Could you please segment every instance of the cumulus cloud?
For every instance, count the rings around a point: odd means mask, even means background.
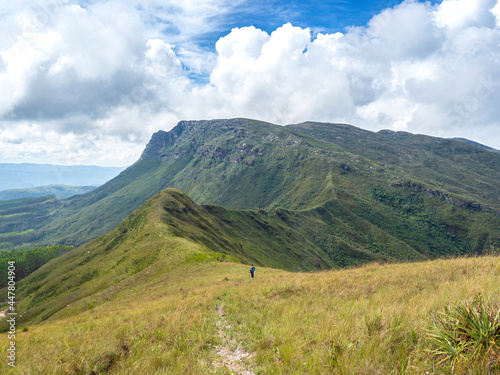
[[[500,73],[498,57],[500,34],[495,17],[495,1],[449,0],[438,6],[407,1],[374,17],[366,27],[351,28],[346,33],[320,34],[313,40],[309,30],[285,25],[269,35],[252,27],[236,29],[217,43],[218,59],[211,76],[211,82],[218,95],[226,99],[234,112],[281,123],[311,120],[348,122],[374,130],[389,128],[451,137],[458,134],[499,146],[498,106]],[[487,138],[482,138],[487,132],[492,131]]]
[[[4,37],[0,41],[0,161],[44,161],[109,165],[110,155],[116,158],[115,166],[135,161],[151,134],[159,129],[169,129],[182,119],[201,119],[231,117],[249,117],[284,124],[310,120],[348,123],[372,130],[387,128],[446,137],[462,136],[500,148],[500,48],[500,3],[496,0],[445,0],[439,5],[408,0],[393,8],[383,10],[362,27],[351,27],[340,33],[314,35],[310,30],[287,23],[269,33],[250,25],[234,28],[208,49],[204,41],[207,35],[220,30],[234,6],[243,2],[192,0],[183,2],[148,0],[74,2],[69,0],[50,0],[36,7],[31,0],[7,3],[0,15],[0,31]],[[205,75],[206,80],[192,78]]]

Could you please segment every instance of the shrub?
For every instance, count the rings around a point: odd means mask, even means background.
[[[450,305],[444,308],[444,310],[436,314],[432,320],[429,332],[429,338],[432,345],[430,350],[438,360],[438,364],[447,363],[454,368],[468,364],[475,366],[479,363],[486,364],[489,369],[500,367],[500,310],[484,300],[481,293],[472,298],[454,306]]]

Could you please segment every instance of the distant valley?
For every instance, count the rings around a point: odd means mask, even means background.
[[[105,183],[119,174],[126,167],[109,167],[87,166],[69,166],[46,164],[35,164],[25,163],[21,164],[5,163],[0,163],[0,191],[11,189],[23,189],[51,185],[88,186],[98,186]]]
[[[92,190],[96,188],[96,186],[79,186],[57,185],[49,185],[43,186],[30,188],[18,189],[9,189],[0,191],[0,201],[19,199],[21,198],[36,197],[51,195],[54,195],[57,199],[61,199],[69,197],[74,195],[83,194]]]

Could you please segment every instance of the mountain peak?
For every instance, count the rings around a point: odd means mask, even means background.
[[[54,208],[39,207],[36,222],[28,215],[11,216],[0,224],[0,233],[7,233],[2,242],[17,245],[42,241],[60,241],[66,244],[78,244],[104,233],[148,199],[167,187],[177,187],[198,204],[214,204],[233,209],[262,209],[271,214],[277,206],[289,210],[308,210],[333,202],[366,221],[381,226],[384,231],[393,230],[396,238],[407,234],[402,228],[413,228],[416,233],[423,224],[436,228],[448,228],[446,219],[435,217],[436,222],[444,225],[413,220],[426,213],[426,203],[429,199],[438,204],[452,204],[484,211],[487,228],[493,228],[498,219],[495,215],[499,209],[498,190],[500,154],[480,150],[460,142],[425,136],[402,133],[376,133],[344,124],[306,123],[298,125],[280,126],[249,119],[237,118],[200,121],[182,121],[169,131],[159,131],[153,135],[140,160],[108,183],[89,193],[56,203]],[[459,249],[483,249],[495,242],[499,231],[491,229],[490,239],[468,238],[469,229],[453,226],[432,235],[443,239],[438,245],[425,245],[427,238],[412,239],[411,246],[431,254]],[[334,217],[344,217],[348,212],[339,209],[334,212]],[[0,214],[5,216],[12,215],[7,204]],[[447,236],[457,237],[460,232],[460,239],[450,245]],[[310,214],[325,216],[324,212],[318,211]],[[359,230],[367,235],[364,223]],[[405,226],[399,226],[399,222],[406,218]],[[399,203],[411,201],[402,208]],[[361,247],[371,246],[371,240]]]

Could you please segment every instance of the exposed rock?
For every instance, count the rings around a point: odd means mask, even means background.
[[[221,160],[225,159],[228,154],[228,151],[218,146],[212,145],[206,145],[198,149],[197,154],[198,156],[212,159]]]
[[[429,196],[439,198],[443,200],[460,208],[465,209],[477,211],[491,211],[500,214],[500,210],[490,207],[488,207],[476,202],[469,202],[450,196],[450,195],[439,190],[435,190],[421,186],[422,185],[415,184],[410,181],[394,183],[392,186],[405,186],[413,188],[416,192],[423,192]]]

